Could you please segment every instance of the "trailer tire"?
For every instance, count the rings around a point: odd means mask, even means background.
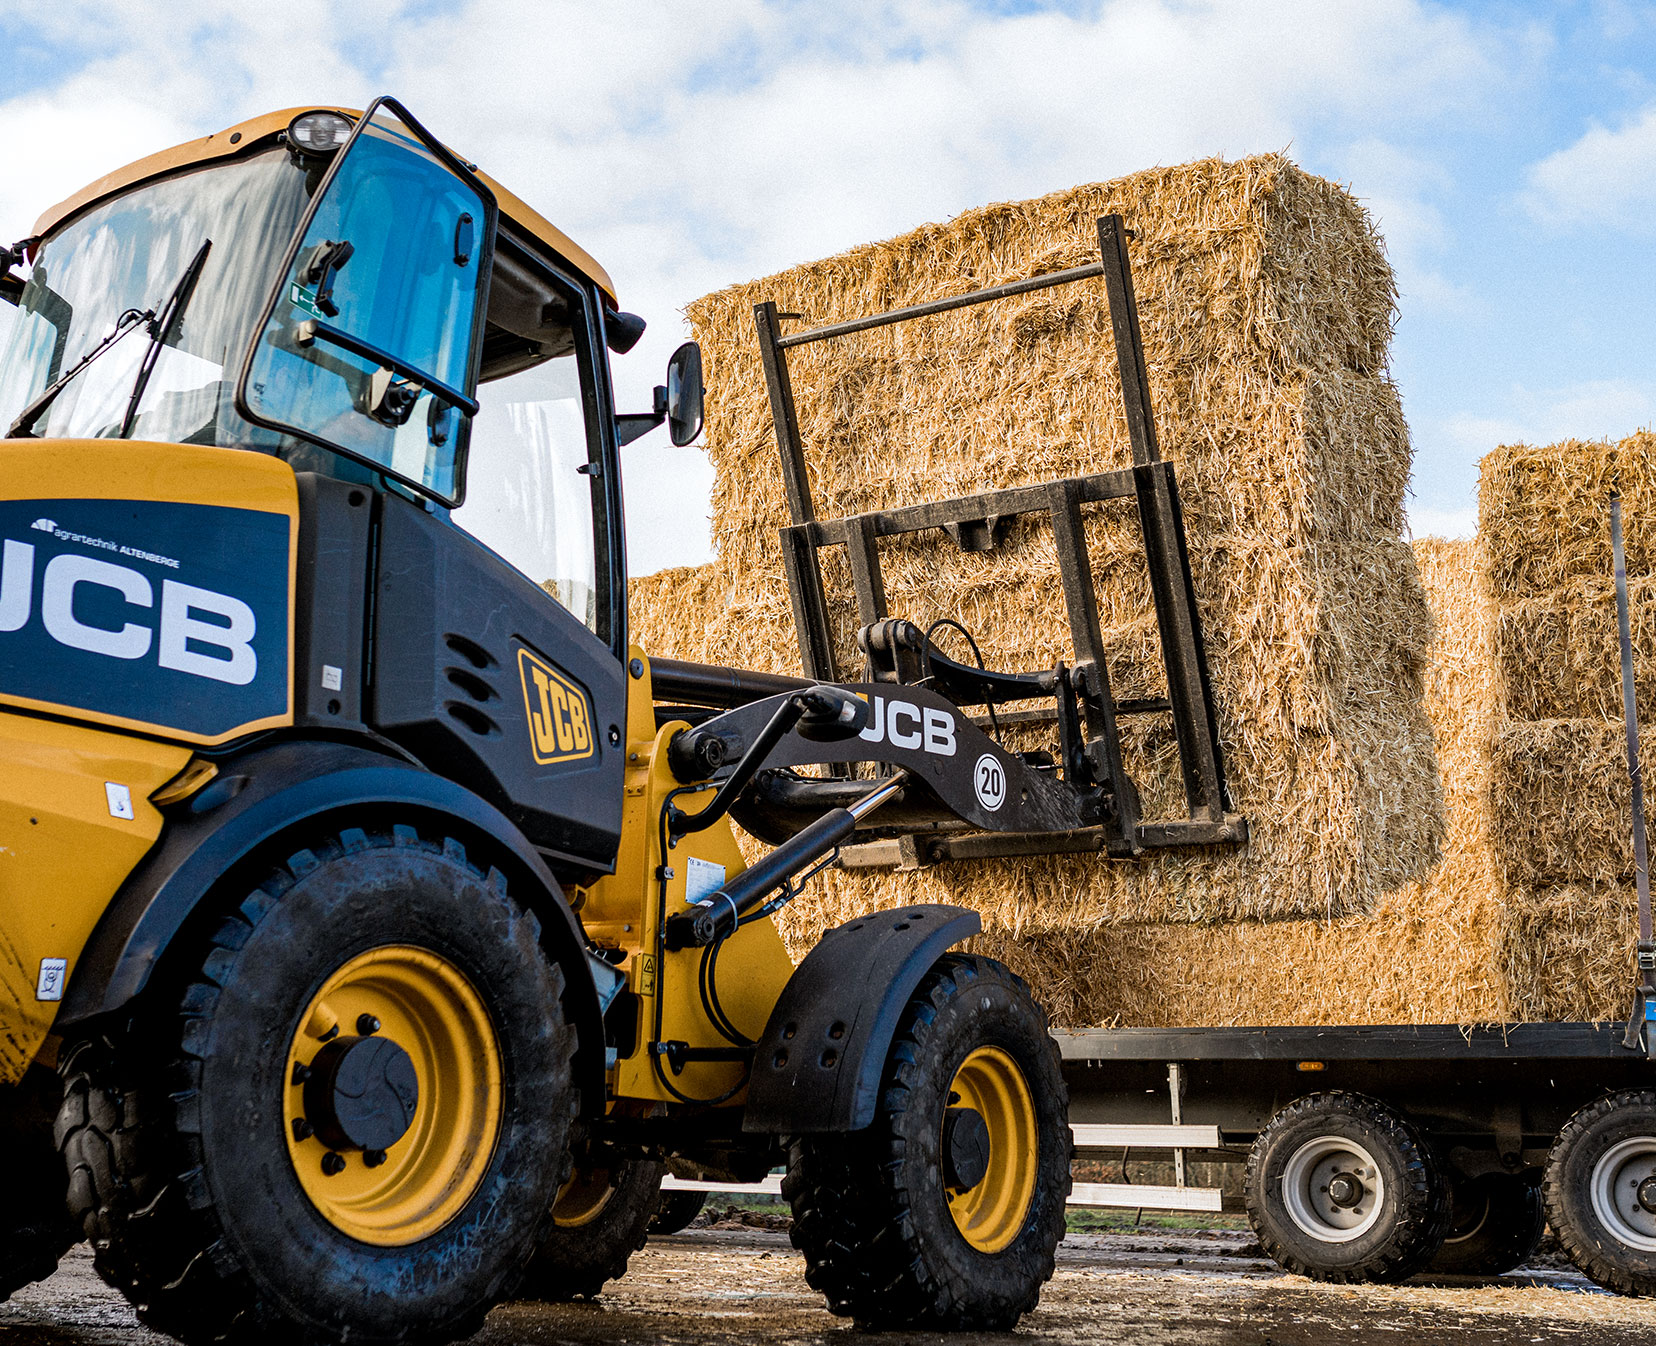
[[[690,1226],[704,1208],[708,1195],[705,1191],[675,1189],[662,1191],[656,1211],[649,1224],[649,1234],[654,1235],[669,1235],[681,1232]]]
[[[576,1163],[569,1181],[561,1188],[552,1208],[553,1219],[540,1246],[528,1265],[517,1295],[521,1299],[558,1302],[596,1297],[607,1283],[624,1276],[632,1253],[644,1248],[657,1203],[663,1169],[661,1162],[641,1157],[608,1157],[590,1150]]]
[[[1435,1157],[1413,1126],[1377,1099],[1342,1091],[1310,1095],[1293,1101],[1275,1115],[1252,1147],[1246,1168],[1245,1191],[1249,1220],[1267,1255],[1291,1272],[1335,1283],[1400,1282],[1429,1264],[1442,1244],[1449,1220],[1449,1190]]]
[[[510,898],[502,874],[472,865],[460,843],[400,825],[372,835],[352,828],[296,851],[220,922],[174,985],[121,1035],[82,1039],[67,1052],[60,1147],[70,1175],[70,1206],[93,1245],[96,1270],[137,1305],[142,1323],[195,1346],[225,1340],[436,1344],[477,1331],[488,1308],[516,1284],[568,1166],[567,1140],[577,1096],[570,1077],[575,1034],[564,1023],[561,974],[540,952],[537,923]],[[407,1131],[371,1150],[352,1099],[383,1100],[371,1090],[400,1087],[402,1066],[357,1069],[401,1052],[413,1064],[418,1096],[402,1091]],[[476,1044],[456,1038],[483,1023],[490,1031]],[[363,1095],[352,1073],[373,1075]]]
[[[1543,1186],[1548,1219],[1568,1257],[1585,1275],[1604,1288],[1626,1295],[1656,1296],[1656,1115],[1656,1090],[1629,1090],[1607,1095],[1578,1111],[1561,1130],[1549,1154]]]
[[[1001,964],[987,959],[948,953],[929,970],[904,1009],[887,1056],[877,1113],[870,1127],[847,1134],[812,1134],[793,1140],[783,1191],[793,1214],[791,1240],[806,1256],[808,1284],[826,1296],[829,1309],[867,1329],[903,1328],[952,1331],[1008,1331],[1038,1302],[1041,1287],[1053,1274],[1055,1249],[1064,1234],[1071,1154],[1067,1093],[1044,1015],[1023,982]]]
[[[1512,1174],[1492,1173],[1469,1179],[1460,1179],[1452,1184],[1450,1223],[1443,1245],[1428,1266],[1433,1273],[1475,1276],[1498,1276],[1519,1267],[1535,1252],[1545,1230],[1545,1210],[1539,1184]]]

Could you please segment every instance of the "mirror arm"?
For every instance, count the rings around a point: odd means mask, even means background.
[[[618,447],[629,444],[663,423],[667,416],[667,388],[658,385],[653,392],[654,409],[648,413],[636,413],[620,414],[615,417]]]

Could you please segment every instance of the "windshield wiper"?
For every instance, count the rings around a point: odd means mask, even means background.
[[[208,239],[198,251],[164,302],[159,320],[155,309],[128,309],[119,316],[112,332],[72,367],[47,386],[17,417],[6,432],[6,438],[34,438],[33,427],[71,381],[128,333],[140,326],[147,327],[153,342],[139,370],[137,382],[119,433],[127,434],[135,417],[138,400],[153,368],[162,343],[175,329],[189,300],[211,245]]]
[[[6,438],[34,438],[33,427],[62,391],[78,374],[130,332],[139,326],[153,324],[156,316],[153,310],[128,309],[120,315],[112,332],[77,362],[44,389],[17,417],[6,432]]]
[[[193,293],[212,245],[210,238],[203,242],[164,304],[159,317],[151,328],[153,340],[142,361],[118,436],[124,438],[130,434],[136,419],[140,402],[162,350],[175,333]]]

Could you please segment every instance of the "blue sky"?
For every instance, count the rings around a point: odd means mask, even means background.
[[[1077,4],[764,0],[613,0],[603,5],[542,0],[355,0],[238,7],[190,0],[0,2],[0,235],[22,237],[40,209],[120,162],[271,108],[397,93],[438,132],[562,225],[611,268],[625,304],[651,319],[651,334],[617,368],[625,394],[642,406],[681,330],[677,310],[704,291],[980,205],[1198,157],[1286,148],[1306,168],[1345,183],[1376,215],[1399,275],[1401,311],[1392,357],[1417,447],[1411,518],[1417,533],[1471,531],[1478,457],[1498,442],[1623,434],[1656,420],[1651,251],[1656,239],[1656,5],[1622,2],[1453,4],[1414,0],[1101,0]],[[629,449],[630,556],[635,573],[708,557],[706,460],[657,434]]]

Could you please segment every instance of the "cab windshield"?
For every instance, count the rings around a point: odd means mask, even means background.
[[[235,376],[272,278],[307,203],[307,172],[286,150],[276,148],[230,164],[222,162],[140,187],[84,213],[40,244],[0,358],[0,433],[52,382],[110,334],[126,310],[159,310],[205,242],[211,244],[186,308],[153,365],[127,435],[133,439],[276,449],[288,446],[287,436],[248,425],[233,409]],[[32,430],[41,437],[111,437],[120,435],[150,336],[136,329],[73,378]]]

